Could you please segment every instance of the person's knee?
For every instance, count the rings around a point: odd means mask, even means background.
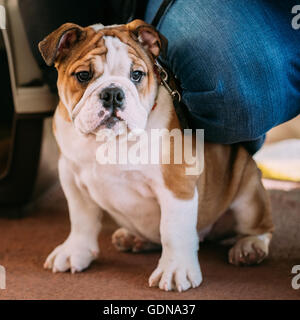
[[[299,97],[292,97],[293,93],[287,68],[287,58],[279,47],[275,58],[270,53],[267,47],[252,48],[250,55],[243,49],[230,50],[230,44],[226,47],[223,42],[222,52],[219,48],[205,53],[192,51],[190,45],[184,46],[175,53],[177,60],[183,59],[180,68],[176,66],[181,64],[175,60],[175,69],[178,77],[181,81],[184,92],[183,97],[189,109],[196,118],[200,118],[202,124],[210,128],[209,136],[218,136],[216,142],[232,143],[255,140],[262,136],[273,127],[295,116],[299,110]],[[277,49],[274,47],[272,53]]]
[[[204,136],[206,141],[224,144],[228,144],[243,143],[246,149],[252,154],[259,150],[263,144],[265,139],[265,134],[267,130],[261,116],[257,114],[258,106],[254,104],[250,97],[243,99],[239,96],[235,95],[227,95],[226,99],[218,98],[216,92],[209,92],[211,103],[203,102],[203,93],[201,92],[198,96],[197,93],[185,93],[185,100],[196,99],[198,102],[190,104],[191,119],[192,127],[204,129]],[[202,108],[201,109],[202,103],[204,103]]]
[[[244,86],[237,82],[233,90],[224,93],[224,108],[225,112],[224,117],[225,120],[224,125],[225,130],[227,129],[235,128],[232,139],[237,142],[244,141],[250,141],[255,140],[264,135],[269,130],[277,124],[279,120],[278,117],[277,112],[275,112],[276,105],[274,100],[280,100],[279,96],[275,93],[273,93],[259,81],[253,81],[252,84],[248,83],[248,86]],[[261,69],[261,74],[265,74],[266,70]]]
[[[220,80],[214,91],[204,92],[201,91],[195,92],[185,90],[183,94],[183,99],[189,110],[191,115],[193,127],[200,128],[205,130],[205,137],[208,141],[227,144],[231,144],[240,142],[251,141],[259,139],[271,128],[277,123],[273,113],[274,106],[271,100],[266,98],[262,103],[261,99],[257,97],[253,90],[244,89],[240,87],[235,83],[222,83]]]

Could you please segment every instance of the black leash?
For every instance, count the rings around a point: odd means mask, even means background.
[[[156,59],[155,64],[160,77],[161,85],[163,85],[167,90],[171,96],[173,100],[174,108],[176,113],[182,129],[188,129],[190,128],[189,113],[187,108],[185,104],[182,102],[181,97],[181,86],[180,86],[178,81],[173,75],[166,67],[162,66],[161,62]]]
[[[153,19],[151,24],[156,28],[161,18],[170,4],[172,4],[174,0],[164,0],[161,5],[154,18]]]

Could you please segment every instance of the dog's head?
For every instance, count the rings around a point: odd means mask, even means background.
[[[105,27],[98,25],[84,28],[72,23],[66,23],[46,37],[38,46],[45,61],[49,66],[54,64],[58,71],[58,89],[60,98],[67,109],[76,129],[85,134],[94,133],[103,128],[115,128],[121,121],[126,124],[129,130],[145,128],[148,116],[155,101],[157,93],[157,79],[153,60],[166,49],[167,43],[166,39],[150,25],[140,20],[136,20],[126,25]]]

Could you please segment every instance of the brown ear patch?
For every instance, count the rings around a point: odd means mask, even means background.
[[[54,31],[50,34],[43,40],[39,44],[39,49],[43,58],[48,66],[53,65],[55,61],[59,58],[60,59],[64,58],[72,48],[77,42],[84,39],[86,35],[86,31],[81,27],[75,24],[71,23],[65,23],[61,27]]]
[[[126,25],[126,26],[129,31],[134,35],[135,39],[139,41],[143,47],[151,53],[154,57],[158,57],[160,54],[165,57],[167,49],[167,39],[155,29],[152,25],[148,24],[141,20],[137,19]]]

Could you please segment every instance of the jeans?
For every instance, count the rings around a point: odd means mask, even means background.
[[[174,0],[159,22],[158,29],[169,41],[166,64],[180,80],[183,91],[182,98],[192,116],[193,127],[204,129],[206,141],[226,144],[243,143],[250,153],[255,153],[263,144],[266,132],[274,127],[300,114],[300,30],[293,29],[291,22],[294,16],[291,12],[293,6],[299,3],[295,0]],[[145,16],[146,22],[151,22],[162,0],[149,0]]]

